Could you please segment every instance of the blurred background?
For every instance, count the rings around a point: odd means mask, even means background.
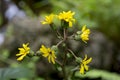
[[[45,17],[43,16],[53,13],[57,14],[63,11],[68,11],[70,10],[75,12],[75,16],[76,22],[71,30],[75,30],[72,32],[74,32],[79,29],[80,31],[82,26],[86,24],[89,29],[90,27],[91,31],[90,40],[87,44],[73,41],[69,41],[69,45],[72,50],[77,53],[76,55],[82,56],[84,57],[82,53],[88,54],[88,56],[93,58],[93,60],[91,64],[90,63],[91,70],[86,76],[81,78],[81,75],[80,75],[76,73],[76,79],[74,80],[120,80],[120,0],[0,0],[0,80],[13,80],[62,80],[62,78],[61,74],[56,71],[53,66],[43,59],[38,57],[27,58],[23,61],[21,62],[17,62],[15,54],[18,53],[18,47],[22,47],[20,46],[24,43],[30,42],[30,47],[35,51],[39,49],[41,45],[42,44],[46,44],[44,45],[51,46],[52,44],[56,44],[58,40],[54,37],[54,34],[50,29],[48,25],[43,25],[39,22]],[[74,61],[72,59],[73,63],[69,63],[68,65],[73,65]],[[59,27],[59,22],[58,25]]]

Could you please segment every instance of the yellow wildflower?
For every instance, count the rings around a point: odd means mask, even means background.
[[[53,22],[54,14],[50,14],[49,16],[45,16],[45,20],[40,22],[43,24],[52,24]]]
[[[85,55],[85,57],[81,62],[80,69],[80,73],[83,74],[84,74],[85,69],[87,72],[89,68],[87,65],[88,64],[92,61],[92,58],[87,59],[87,55]]]
[[[84,41],[85,42],[89,40],[90,29],[86,29],[86,25],[84,25],[82,29],[82,34],[80,36],[83,42]]]
[[[16,56],[20,56],[20,57],[16,59],[19,61],[23,60],[23,59],[26,55],[30,53],[30,49],[31,48],[27,47],[29,43],[26,44],[23,44],[23,48],[18,48],[19,52],[19,53],[16,54]]]
[[[43,44],[40,49],[40,51],[42,54],[42,56],[47,57],[50,64],[52,62],[54,64],[55,64],[55,60],[56,56],[55,55],[55,51],[50,49],[51,48],[46,48]]]
[[[58,18],[61,20],[63,20],[69,23],[69,27],[72,27],[72,22],[75,22],[75,18],[74,20],[73,15],[76,13],[74,12],[69,11],[67,12],[63,11],[62,13],[59,13]]]

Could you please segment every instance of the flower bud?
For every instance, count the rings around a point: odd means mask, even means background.
[[[28,55],[29,57],[33,57],[34,55],[34,51],[30,50],[30,53]]]
[[[76,62],[79,63],[83,60],[79,57],[77,59],[76,57]]]
[[[81,34],[81,31],[79,31],[75,32],[79,35]]]
[[[58,52],[58,47],[55,45],[54,44],[51,48],[51,50],[55,50],[53,51]]]
[[[74,39],[76,40],[80,40],[80,35],[75,35]]]

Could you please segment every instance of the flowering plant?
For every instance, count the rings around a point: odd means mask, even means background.
[[[66,44],[67,40],[71,39],[72,37],[72,40],[82,40],[86,44],[89,39],[90,29],[87,28],[86,25],[83,26],[81,30],[76,32],[76,33],[69,36],[68,33],[68,28],[72,28],[73,24],[76,21],[74,17],[75,12],[70,11],[66,12],[64,11],[58,14],[59,15],[51,14],[47,16],[45,16],[45,20],[41,21],[42,24],[46,24],[50,25],[51,29],[55,32],[56,36],[60,41],[55,45],[52,46],[48,48],[44,45],[41,45],[40,49],[39,50],[35,52],[30,49],[30,47],[28,47],[28,42],[27,44],[23,44],[23,48],[17,48],[20,50],[18,54],[15,55],[17,56],[21,56],[17,58],[18,61],[22,61],[26,56],[32,54],[32,56],[44,56],[42,57],[47,58],[48,62],[54,65],[56,64],[62,69],[61,71],[63,72],[63,76],[64,80],[68,80],[68,76],[69,77],[67,72],[66,71],[66,61],[68,61],[68,56],[67,56],[68,54],[73,56],[75,59],[75,60],[79,65],[79,70],[80,74],[85,74],[85,72],[89,70],[89,66],[88,65],[92,60],[92,58],[87,59],[87,54],[86,54],[84,59],[80,58],[82,57],[76,56],[76,55],[71,49],[70,50]],[[58,28],[57,30],[58,26],[57,28],[54,23],[54,19],[55,17],[59,20],[61,21],[61,26],[59,27],[63,30],[61,32]],[[64,57],[63,60],[59,60],[58,58],[58,54],[61,55]],[[64,56],[59,50],[62,48],[58,48],[61,46],[61,44],[64,49],[62,50],[64,54]],[[71,77],[72,78],[74,75],[71,76]],[[64,43],[64,47],[63,45]]]

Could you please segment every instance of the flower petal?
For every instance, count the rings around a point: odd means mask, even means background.
[[[87,60],[87,54],[85,54],[85,58],[82,60],[85,61]]]
[[[89,58],[89,59],[85,61],[87,65],[88,64],[92,61],[92,58]]]
[[[86,71],[87,69],[87,72],[89,67],[85,64],[84,67]]]
[[[23,58],[27,55],[23,55],[18,58],[16,59],[19,61],[23,60]]]
[[[84,74],[84,68],[83,64],[81,64],[80,71],[81,74]]]
[[[86,26],[85,24],[82,28],[82,32],[84,32],[86,28]]]

